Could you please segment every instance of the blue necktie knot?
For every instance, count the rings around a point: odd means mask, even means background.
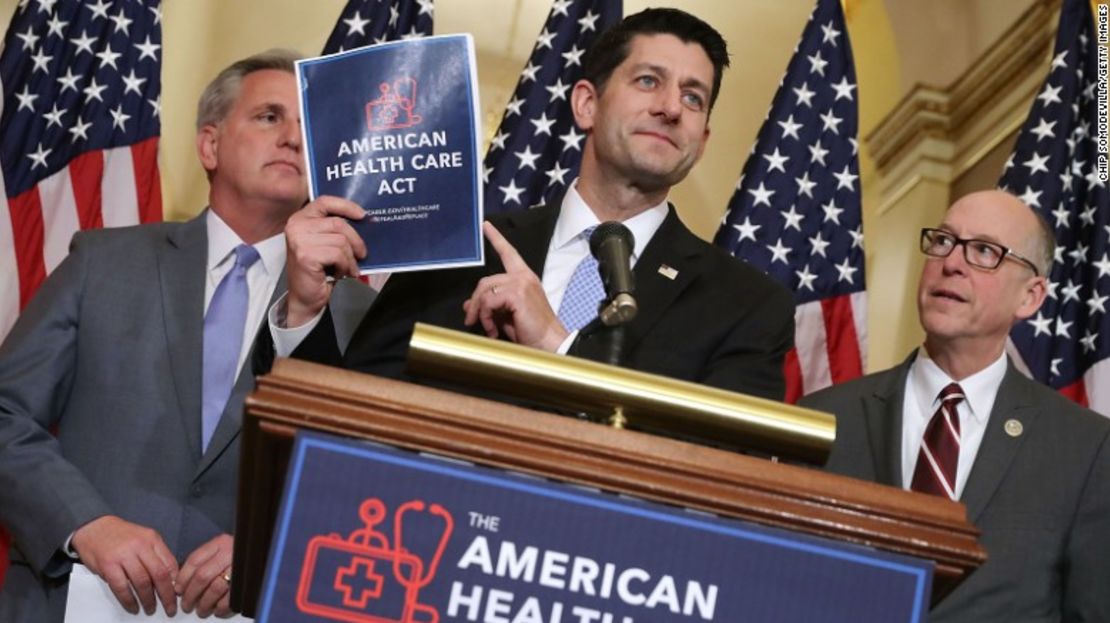
[[[245,271],[256,262],[260,259],[260,254],[253,246],[245,244],[240,244],[232,250],[236,256],[234,268]]]

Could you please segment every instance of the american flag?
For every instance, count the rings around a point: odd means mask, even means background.
[[[857,137],[857,88],[850,44],[839,0],[818,0],[742,173],[714,243],[767,272],[795,292],[796,347],[786,356],[787,402],[795,402],[800,396],[861,375],[866,363],[866,301]]]
[[[489,147],[483,163],[484,203],[486,212],[495,213],[540,205],[559,193],[577,176],[585,134],[575,125],[569,101],[571,90],[582,74],[582,57],[604,29],[621,20],[623,8],[621,0],[555,0],[545,23]]]
[[[3,173],[3,202],[0,208],[0,308],[0,340],[7,332],[46,276],[67,254],[71,237],[77,230],[161,220],[162,210],[157,156],[160,119],[161,16],[158,0],[124,1],[24,0],[19,4],[9,26],[0,58],[0,81],[4,90],[0,118],[0,163]]]
[[[0,81],[3,91],[0,116],[0,166],[3,172],[0,214],[0,341],[6,336],[21,309],[28,303],[42,282],[67,254],[71,236],[79,230],[162,220],[162,209],[157,155],[160,119],[161,14],[158,0],[126,1],[22,0],[9,25],[0,59]],[[0,538],[0,582],[7,564],[5,539]]]
[[[434,10],[434,0],[348,0],[323,50],[323,54],[331,54],[369,45],[402,39],[422,38],[433,34]],[[379,292],[389,277],[389,273],[379,273],[368,276],[363,276],[359,279]]]
[[[421,38],[433,34],[434,0],[348,0],[348,1],[324,47],[323,54],[330,54],[368,45],[403,39]]]
[[[1055,230],[1057,249],[1050,275],[1049,296],[1035,316],[1015,326],[1011,333],[1012,354],[1017,354],[1030,375],[1078,402],[1110,416],[1110,315],[1110,193],[1105,182],[1099,179],[1096,164],[1100,156],[1097,145],[1097,53],[1090,6],[1086,0],[1067,0],[1063,5],[1055,47],[1047,79],[1035,99],[999,184],[1038,211]]]

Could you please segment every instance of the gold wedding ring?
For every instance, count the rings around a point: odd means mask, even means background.
[[[229,584],[231,583],[232,578],[231,573],[231,569],[229,568],[222,574],[222,578]]]

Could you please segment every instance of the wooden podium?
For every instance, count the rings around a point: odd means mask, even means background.
[[[410,384],[294,360],[279,360],[247,401],[242,431],[242,455],[233,572],[232,607],[254,617],[295,432],[302,430],[330,433],[554,479],[750,522],[934,561],[933,602],[949,592],[986,558],[961,503],[692,444]]]

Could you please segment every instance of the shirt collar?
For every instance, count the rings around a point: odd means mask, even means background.
[[[595,214],[577,191],[577,179],[569,185],[564,196],[552,239],[552,249],[559,249],[574,241],[587,227],[598,226],[600,222]],[[668,213],[668,205],[665,199],[660,203],[622,222],[631,232],[634,238],[633,259],[638,258],[665,219]]]
[[[1006,353],[1004,351],[997,359],[985,368],[959,382],[970,413],[979,423],[985,423],[989,417],[1000,385],[1007,369]],[[920,347],[909,373],[909,381],[914,383],[920,405],[929,407],[922,410],[922,416],[929,419],[939,405],[938,397],[943,388],[954,381],[929,357],[925,347]]]
[[[210,207],[207,211],[206,222],[208,244],[206,270],[211,271],[227,261],[235,248],[244,242]],[[284,268],[286,249],[283,232],[252,245],[259,252],[260,262],[268,275],[276,275]]]

